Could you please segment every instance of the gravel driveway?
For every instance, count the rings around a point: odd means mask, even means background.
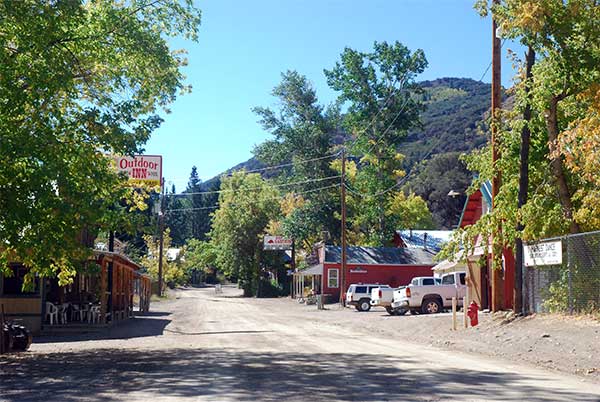
[[[404,401],[481,400],[516,401],[600,401],[600,385],[574,376],[547,371],[501,359],[443,349],[420,343],[411,343],[388,329],[376,331],[377,326],[408,327],[412,317],[387,317],[383,311],[364,313],[332,306],[326,311],[318,311],[312,306],[301,305],[288,299],[243,299],[236,289],[226,288],[223,294],[217,296],[211,288],[177,290],[172,300],[154,304],[150,313],[101,333],[65,337],[37,338],[29,353],[0,357],[0,401],[249,401]],[[437,327],[447,326],[448,321],[439,315]]]

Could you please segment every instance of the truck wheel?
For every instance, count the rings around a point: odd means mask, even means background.
[[[417,309],[412,309],[410,310],[411,314],[412,315],[416,315],[420,314],[420,311]]]
[[[409,310],[404,310],[400,309],[402,310],[396,310],[396,314],[402,316],[404,316],[408,311]]]
[[[422,312],[425,314],[433,314],[438,313],[442,311],[442,306],[438,299],[427,299],[423,301],[422,308]]]
[[[390,307],[385,307],[386,310],[389,315],[393,315],[392,316],[397,314],[397,311]]]
[[[369,299],[361,299],[358,304],[359,310],[360,311],[365,311],[363,312],[369,311],[371,307]]]

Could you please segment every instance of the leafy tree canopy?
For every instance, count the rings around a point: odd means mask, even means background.
[[[29,279],[36,273],[43,275],[57,275],[63,285],[73,277],[77,263],[87,255],[81,240],[81,230],[87,227],[92,235],[98,227],[117,228],[123,214],[131,205],[120,206],[118,201],[129,195],[120,178],[113,172],[106,154],[134,154],[161,122],[158,113],[174,100],[177,94],[187,91],[180,68],[186,62],[183,52],[169,50],[167,37],[179,35],[196,40],[201,12],[193,7],[192,0],[131,1],[115,2],[111,0],[77,1],[57,1],[21,0],[17,6],[12,2],[0,2],[0,146],[3,156],[0,160],[0,230],[0,269],[6,270],[8,260],[20,260],[32,268]],[[137,196],[135,204],[141,203],[140,193],[128,191]]]

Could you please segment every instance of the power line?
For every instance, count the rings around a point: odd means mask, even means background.
[[[347,184],[344,184],[348,191],[357,196],[365,198],[371,198],[380,196],[385,194],[401,185],[406,182],[406,181],[411,175],[415,169],[414,170],[414,166],[408,173],[407,175],[402,178],[397,183],[390,187],[374,194],[368,194],[360,192],[356,190],[351,189]],[[425,160],[441,142],[442,138],[441,136],[438,140],[430,149],[420,160]]]
[[[244,188],[228,190],[220,190],[199,192],[195,192],[176,194],[168,194],[164,196],[170,197],[174,197],[195,195],[212,194],[216,194],[232,192],[243,192],[259,190],[263,189],[265,187],[257,187],[253,188],[249,188],[245,189]],[[288,183],[276,184],[271,185],[271,187],[284,187],[293,185],[310,183],[339,178],[342,176],[340,175],[336,175],[322,178],[312,179],[301,181],[292,182]]]
[[[492,61],[490,61],[490,62],[479,80],[479,82],[482,82],[483,79],[488,72],[489,70],[492,66]],[[502,48],[504,45],[507,39],[505,37],[502,42],[500,47]]]
[[[336,152],[336,153],[320,157],[313,158],[304,160],[297,160],[293,162],[278,165],[268,166],[261,168],[254,169],[250,170],[236,169],[238,170],[232,170],[228,173],[224,173],[220,175],[216,176],[217,177],[225,175],[230,177],[233,173],[242,171],[242,170],[246,173],[252,173],[270,170],[274,170],[280,168],[293,166],[299,164],[303,164],[316,161],[337,157],[341,151]],[[176,181],[180,183],[184,183],[184,181],[189,181],[189,178],[175,178],[171,177],[166,181]],[[170,197],[173,194],[169,194]]]
[[[299,164],[303,164],[307,163],[326,159],[333,158],[339,155],[341,151],[339,151],[334,154],[324,156],[310,159],[297,161],[273,166],[267,166],[267,167],[250,170],[242,170],[246,173],[251,173],[264,171],[278,169],[284,167],[288,167],[293,166]],[[235,172],[242,171],[240,170],[235,170],[228,173],[230,175]]]
[[[164,212],[166,213],[170,212],[191,211],[202,210],[215,209],[221,206],[217,203],[216,205],[203,207],[187,208],[169,209]],[[332,188],[336,187],[337,188],[340,184],[331,185],[309,190],[298,192],[290,193],[296,195],[302,195],[314,192]],[[268,200],[278,200],[282,199],[285,195],[280,196],[272,198],[265,199]],[[342,176],[337,176],[340,177]]]

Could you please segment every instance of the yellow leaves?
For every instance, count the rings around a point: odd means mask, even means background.
[[[565,164],[570,171],[579,175],[586,181],[592,183],[597,186],[600,186],[600,147],[600,85],[595,84],[588,90],[578,96],[578,101],[588,103],[587,113],[583,117],[578,119],[571,124],[569,129],[565,131],[559,136],[556,153],[564,158]]]
[[[292,193],[287,193],[280,202],[280,207],[282,212],[285,217],[289,216],[294,210],[303,206],[306,202],[303,196]]]
[[[347,160],[346,163],[346,177],[351,180],[355,180],[358,170],[356,163],[353,161]],[[336,159],[331,162],[330,165],[331,168],[338,173],[341,173],[341,161],[340,159]]]
[[[516,25],[523,29],[533,32],[539,32],[544,26],[547,11],[539,1],[540,0],[535,0],[531,1],[522,1],[517,4],[515,13],[516,17],[514,21]]]

